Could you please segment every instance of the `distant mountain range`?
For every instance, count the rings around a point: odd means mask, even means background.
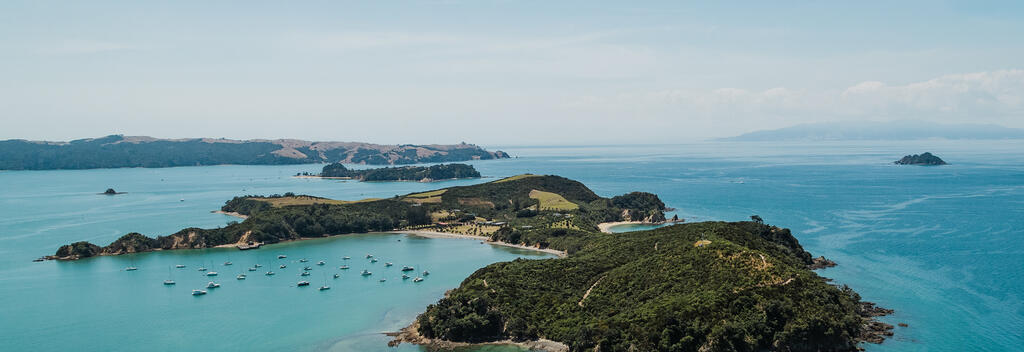
[[[0,141],[0,170],[90,169],[96,168],[143,167],[165,167],[232,164],[249,165],[264,165],[318,163],[346,163],[383,165],[443,162],[509,158],[508,154],[501,151],[489,152],[478,146],[464,143],[449,145],[387,145],[353,142],[317,142],[289,139],[265,140],[239,140],[200,138],[190,139],[162,139],[138,136],[112,135],[100,138],[83,139],[66,142],[11,140]]]
[[[764,130],[747,133],[738,136],[719,139],[729,141],[770,141],[793,140],[905,140],[928,139],[1019,139],[1024,138],[1024,129],[1018,129],[990,124],[942,124],[920,121],[895,121],[891,122],[847,122],[803,124],[774,130]]]

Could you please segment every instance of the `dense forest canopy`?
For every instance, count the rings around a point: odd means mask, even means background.
[[[573,351],[855,351],[862,324],[858,296],[850,290],[831,286],[807,268],[810,258],[787,230],[751,222],[735,223],[708,222],[673,226],[627,234],[591,234],[581,250],[565,259],[526,260],[498,263],[480,269],[418,318],[418,332],[427,338],[471,342],[544,338],[564,343]]]

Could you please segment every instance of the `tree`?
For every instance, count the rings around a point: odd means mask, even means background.
[[[752,218],[750,219],[756,223],[761,224],[765,223],[764,222],[764,220],[758,215],[753,215],[749,217]]]

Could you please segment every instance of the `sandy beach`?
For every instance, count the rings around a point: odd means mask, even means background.
[[[501,242],[490,241],[489,237],[485,236],[468,235],[462,234],[447,233],[434,231],[416,230],[396,230],[394,231],[388,231],[388,233],[408,234],[431,238],[458,238],[479,240],[486,244],[503,246],[522,249],[538,251],[556,255],[562,258],[567,256],[567,252],[546,248],[540,248],[513,244]]]
[[[226,215],[236,217],[243,219],[247,219],[248,217],[249,216],[245,215],[235,212],[226,212],[221,210],[217,210],[215,211],[211,211],[211,213],[214,213]]]
[[[681,219],[677,221],[667,220],[669,221],[655,222],[631,221],[607,222],[598,224],[599,230],[604,233],[612,233],[611,228],[615,226],[631,224],[638,225],[658,225],[679,223],[683,223],[685,220]]]
[[[602,223],[598,224],[599,230],[604,233],[613,233],[609,230],[614,226],[630,224],[652,224],[639,221],[620,221],[618,222],[610,222]]]

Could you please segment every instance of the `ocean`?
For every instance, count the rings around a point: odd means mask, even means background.
[[[895,336],[880,345],[863,345],[869,351],[1018,351],[1024,344],[1024,164],[1023,141],[928,141],[902,142],[828,142],[814,143],[710,142],[673,145],[548,147],[518,146],[497,147],[518,158],[471,162],[486,178],[432,183],[347,181],[292,178],[296,172],[317,172],[322,165],[227,166],[0,172],[0,344],[3,350],[168,351],[191,349],[337,351],[389,350],[382,332],[398,330],[479,267],[519,257],[555,261],[545,253],[488,245],[466,239],[431,239],[399,234],[363,234],[277,244],[256,250],[214,249],[159,252],[67,262],[31,262],[72,241],[86,240],[103,245],[130,231],[162,236],[187,227],[217,227],[238,219],[212,212],[233,196],[292,192],[339,199],[382,197],[479,182],[522,173],[555,174],[581,181],[604,197],[638,190],[656,193],[686,221],[742,221],[757,213],[770,224],[790,228],[806,250],[839,263],[818,273],[855,289],[864,299],[897,311],[881,320],[896,325]],[[939,167],[899,166],[890,163],[905,154],[931,151],[951,164]],[[403,264],[432,272],[422,283],[399,278]],[[195,298],[189,293],[211,281],[222,285]],[[197,270],[201,265],[220,274],[212,278]],[[109,187],[125,193],[114,196],[98,195]],[[297,276],[305,265],[313,266],[310,277]],[[394,350],[418,351],[421,347],[404,345]],[[381,260],[375,264],[364,258],[368,252]],[[309,287],[295,287],[298,280],[310,280]],[[363,268],[374,272],[367,278],[358,274]],[[485,350],[512,350],[516,348],[489,347]],[[170,277],[177,285],[162,285]],[[326,283],[331,290],[316,290]]]

